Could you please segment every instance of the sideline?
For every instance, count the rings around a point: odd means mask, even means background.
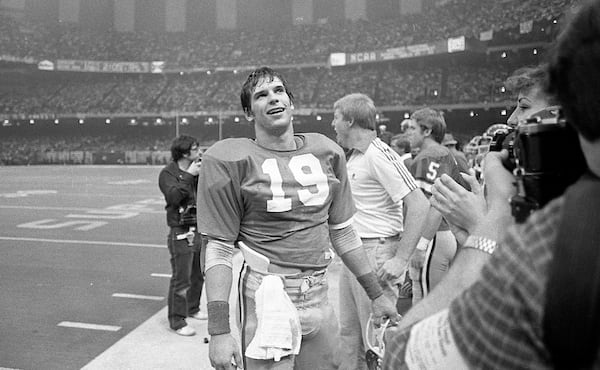
[[[167,248],[166,245],[137,243],[118,242],[100,241],[78,240],[47,239],[37,238],[11,237],[4,237],[0,236],[0,240],[15,241],[38,242],[54,243],[75,244],[99,245],[120,246],[134,247],[157,248]]]

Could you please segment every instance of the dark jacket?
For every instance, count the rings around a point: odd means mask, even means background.
[[[176,162],[173,161],[163,168],[159,175],[159,187],[165,198],[166,204],[165,208],[167,212],[167,225],[170,227],[179,227],[179,208],[189,205],[195,204],[196,200],[195,196],[197,189],[198,177],[181,170]]]

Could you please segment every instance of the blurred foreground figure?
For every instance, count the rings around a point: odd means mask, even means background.
[[[384,369],[422,368],[567,369],[600,368],[600,220],[596,213],[600,206],[600,105],[596,104],[600,91],[600,0],[585,3],[560,36],[548,68],[548,92],[557,98],[569,123],[576,129],[589,170],[560,196],[529,217],[525,223],[511,227],[503,241],[499,244],[487,234],[497,221],[498,215],[492,203],[480,228],[470,235],[464,246],[493,255],[484,267],[479,279],[446,309],[408,328],[387,331]],[[502,166],[499,153],[491,153],[485,158],[496,166]]]

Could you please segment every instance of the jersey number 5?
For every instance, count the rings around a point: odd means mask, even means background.
[[[299,184],[306,188],[297,190],[299,200],[306,206],[315,206],[324,204],[329,194],[329,188],[327,180],[327,176],[323,171],[319,160],[312,154],[304,154],[291,158],[288,166],[294,178]],[[270,177],[270,187],[273,197],[267,201],[267,212],[284,212],[292,209],[292,198],[285,198],[285,193],[282,186],[283,182],[282,176],[275,158],[269,158],[262,163],[262,171]],[[316,192],[312,192],[305,187],[316,186]]]
[[[440,166],[440,164],[436,162],[430,162],[426,176],[429,180],[433,181],[436,179],[438,175],[438,171],[437,171]]]

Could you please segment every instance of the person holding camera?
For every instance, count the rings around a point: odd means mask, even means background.
[[[191,136],[181,135],[173,140],[171,147],[172,161],[161,170],[159,177],[159,187],[165,198],[167,215],[167,224],[170,229],[167,243],[171,258],[172,275],[169,286],[168,305],[168,317],[170,328],[178,334],[184,336],[191,336],[195,334],[195,330],[186,324],[186,318],[190,317],[201,320],[207,319],[207,315],[199,309],[201,293],[204,280],[201,269],[200,253],[201,249],[201,235],[197,232],[196,217],[196,194],[199,174],[201,166],[201,151],[198,140]]]
[[[464,244],[469,233],[476,229],[485,216],[489,208],[493,205],[497,212],[502,212],[502,216],[496,224],[492,225],[493,237],[500,240],[510,225],[514,223],[508,199],[515,195],[517,189],[512,185],[515,180],[514,176],[503,167],[502,162],[507,160],[508,155],[507,151],[493,152],[487,155],[483,164],[482,175],[485,180],[485,189],[472,174],[461,173],[462,178],[470,184],[470,192],[449,176],[443,175],[435,181],[431,189],[431,204],[445,217],[460,246]],[[474,282],[479,276],[480,271],[491,255],[469,248],[458,248],[453,264],[440,284],[440,288],[433,291],[403,316],[399,327],[407,327],[422,319],[447,307],[451,301]],[[544,90],[544,82],[548,73],[543,65],[533,67],[518,68],[505,82],[506,89],[517,95],[516,107],[507,120],[508,125],[515,127],[531,115],[556,104],[555,99]]]
[[[566,120],[563,130],[575,129],[587,171],[562,194],[528,217],[524,223],[511,226],[500,240],[494,232],[506,213],[507,201],[488,203],[488,208],[477,229],[473,230],[465,243],[465,247],[491,256],[481,271],[478,279],[445,309],[407,328],[394,329],[386,332],[386,351],[383,368],[391,369],[443,367],[447,368],[542,369],[558,368],[583,369],[600,367],[600,227],[597,211],[600,207],[600,106],[596,104],[600,91],[600,0],[585,3],[559,37],[548,68],[546,91],[558,99]],[[496,186],[511,187],[512,173],[502,169],[501,159],[506,158],[506,153],[491,152],[486,158],[486,164],[496,167],[495,173],[503,173],[505,182]],[[488,195],[494,191],[488,188]]]

